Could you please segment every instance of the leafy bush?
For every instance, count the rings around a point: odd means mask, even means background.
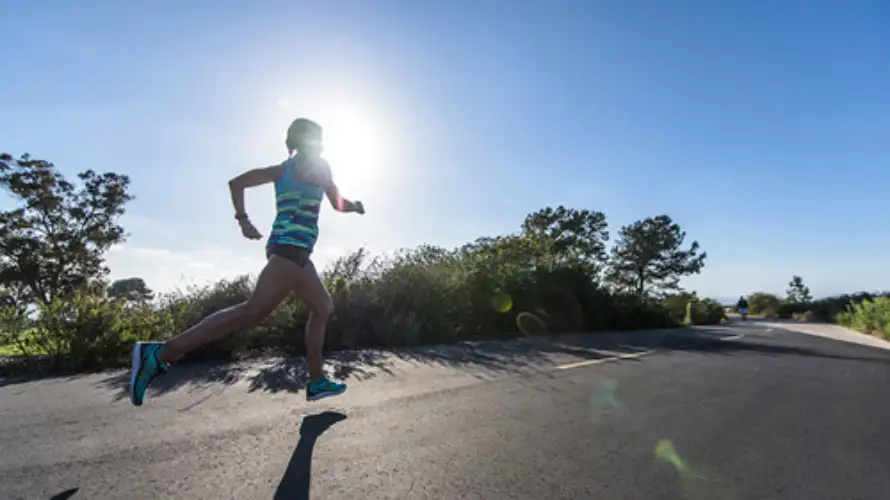
[[[777,317],[779,313],[779,309],[781,305],[781,299],[775,295],[763,292],[758,292],[751,295],[748,300],[749,304],[749,312],[753,315],[762,315],[768,317]]]
[[[866,300],[870,300],[881,297],[889,297],[890,293],[880,293],[859,292],[851,294],[846,294],[829,297],[812,302],[809,306],[809,310],[816,321],[835,322],[838,314],[846,311],[849,305],[856,304]]]
[[[58,369],[91,369],[108,366],[118,366],[126,363],[129,346],[136,341],[150,338],[152,333],[150,324],[162,318],[146,307],[132,307],[125,301],[111,299],[84,291],[76,291],[66,298],[54,298],[47,304],[39,304],[36,316],[24,342],[20,342],[24,353],[48,355],[53,366]]]
[[[890,339],[890,298],[886,297],[876,297],[873,299],[865,299],[859,302],[848,305],[845,311],[838,313],[836,317],[838,324],[859,330],[866,333],[873,334],[886,339]]]
[[[662,304],[668,313],[672,321],[677,324],[694,325],[709,325],[721,323],[725,317],[725,311],[723,306],[711,299],[699,299],[695,294],[685,293],[679,293],[663,299]],[[687,311],[687,303],[692,305]]]
[[[335,302],[335,313],[328,330],[326,349],[409,345],[489,338],[507,338],[524,334],[517,324],[517,315],[527,311],[542,321],[548,333],[661,328],[682,325],[688,302],[692,301],[692,321],[696,325],[718,323],[724,318],[721,305],[689,294],[678,294],[658,300],[611,292],[599,285],[595,269],[568,260],[558,264],[511,239],[495,239],[453,251],[426,246],[372,259],[363,249],[339,259],[322,275]],[[56,368],[85,370],[127,365],[130,345],[137,340],[168,339],[214,312],[247,300],[255,283],[252,277],[243,277],[161,295],[153,302],[81,292],[39,307],[34,321],[10,312],[1,317],[5,328],[30,332],[24,337],[32,353],[48,354]],[[291,296],[262,324],[230,335],[190,353],[183,361],[202,359],[228,360],[260,352],[303,353],[303,332],[308,315],[302,303]]]
[[[693,316],[696,325],[709,325],[722,323],[726,319],[725,310],[721,304],[714,300],[705,298],[696,303],[695,313],[698,314]]]
[[[809,311],[809,304],[793,302],[786,302],[779,305],[776,315],[780,318],[785,319],[789,319],[798,317]]]
[[[19,311],[12,307],[0,308],[0,356],[17,355],[31,356],[40,353],[39,349],[35,346],[32,340],[33,336],[32,322],[24,312]]]

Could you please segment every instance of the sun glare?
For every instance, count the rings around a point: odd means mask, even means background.
[[[355,185],[359,183],[373,181],[379,172],[382,151],[380,147],[381,143],[375,136],[377,132],[371,124],[357,116],[352,116],[345,114],[323,121],[319,120],[325,128],[325,156],[330,163],[338,183]]]

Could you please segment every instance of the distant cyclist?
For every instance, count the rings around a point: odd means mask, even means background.
[[[749,306],[748,302],[744,296],[740,296],[739,300],[737,303],[737,308],[739,312],[743,319],[746,319],[748,314]]]
[[[328,380],[323,371],[322,350],[327,322],[333,311],[333,303],[329,293],[322,282],[310,257],[318,236],[318,218],[322,200],[326,196],[336,211],[364,214],[364,208],[361,202],[344,199],[333,180],[330,166],[322,157],[322,127],[310,120],[300,117],[289,126],[286,138],[289,158],[279,165],[247,171],[229,182],[235,218],[244,237],[255,241],[263,237],[249,219],[244,206],[244,192],[246,188],[274,183],[277,208],[277,215],[266,245],[267,263],[259,275],[253,294],[244,302],[212,314],[168,342],[139,342],[133,346],[130,391],[131,402],[136,406],[142,405],[147,387],[155,377],[167,371],[170,364],[200,346],[223,337],[237,330],[254,326],[267,317],[289,293],[295,292],[311,310],[304,335],[309,375],[306,391],[307,400],[314,400],[343,393],[347,385]]]

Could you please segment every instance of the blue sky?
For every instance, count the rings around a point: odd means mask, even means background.
[[[204,0],[136,2],[3,2],[4,38],[0,51],[6,75],[0,82],[0,150],[52,160],[67,174],[90,168],[129,173],[136,198],[123,221],[132,236],[108,256],[114,277],[142,275],[155,290],[258,270],[264,261],[262,244],[242,239],[232,217],[226,181],[245,169],[277,163],[284,158],[283,134],[291,118],[307,114],[326,125],[329,157],[344,195],[363,200],[369,212],[364,218],[323,211],[317,257],[321,264],[363,244],[378,252],[425,243],[455,246],[479,236],[515,232],[527,212],[557,204],[605,211],[613,230],[642,217],[668,213],[710,254],[704,273],[684,283],[705,296],[730,297],[757,290],[783,292],[792,274],[801,274],[816,295],[890,287],[890,195],[890,3],[877,1],[577,1],[333,2]],[[248,210],[265,234],[274,215],[271,186],[248,194]]]

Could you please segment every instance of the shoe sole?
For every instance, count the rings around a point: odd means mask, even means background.
[[[329,397],[337,396],[343,394],[346,390],[346,386],[342,390],[336,391],[332,391],[324,392],[313,395],[307,395],[307,401],[315,401]]]
[[[131,373],[129,391],[131,403],[136,406],[140,406],[142,404],[136,401],[136,382],[137,376],[141,368],[142,356],[142,343],[135,343],[132,348],[132,352]]]

